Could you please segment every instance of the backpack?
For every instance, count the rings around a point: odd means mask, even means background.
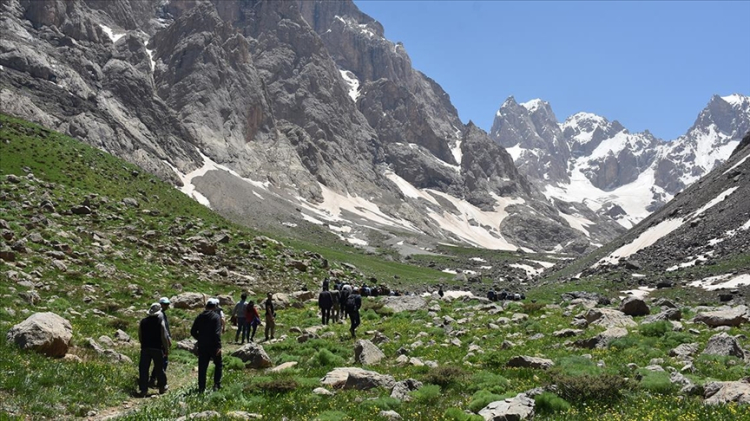
[[[348,311],[352,311],[356,310],[356,298],[354,294],[347,296],[346,303],[346,310]]]

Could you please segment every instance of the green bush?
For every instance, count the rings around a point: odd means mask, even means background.
[[[546,304],[542,303],[526,302],[521,305],[523,313],[529,314],[532,315],[537,314],[542,312],[542,311],[546,306]]]
[[[257,387],[266,392],[273,394],[279,394],[291,392],[297,389],[299,385],[295,378],[287,377],[282,377],[280,378],[272,379],[272,380],[259,383]]]
[[[496,351],[492,351],[485,354],[482,364],[487,368],[492,369],[497,369],[504,368],[507,362],[507,358],[501,353]]]
[[[440,400],[441,396],[441,391],[440,386],[436,385],[424,385],[424,386],[410,393],[416,403],[423,404],[431,405],[436,403]]]
[[[639,384],[642,389],[649,391],[650,393],[663,395],[672,393],[676,390],[677,386],[670,381],[670,375],[665,372],[656,372],[648,370],[641,370],[642,377]]]
[[[344,358],[337,355],[325,348],[321,348],[317,353],[316,352],[310,360],[311,365],[315,366],[316,365],[326,367],[341,366],[345,364]]]
[[[650,337],[662,337],[668,332],[672,331],[672,324],[668,321],[658,321],[656,322],[643,324],[639,326],[639,331],[643,336]]]
[[[343,412],[339,411],[326,411],[318,414],[317,420],[322,421],[342,421],[347,419],[347,414]]]
[[[372,407],[385,411],[390,410],[394,410],[398,409],[401,404],[401,401],[395,398],[387,397],[380,397],[378,398],[364,401],[361,405],[366,408]]]
[[[543,392],[543,393],[535,397],[535,411],[541,414],[552,414],[564,412],[567,412],[571,407],[570,403],[551,392]]]
[[[485,419],[481,416],[473,414],[469,414],[457,408],[450,408],[445,411],[444,415],[444,419],[448,421],[482,421]]]
[[[469,410],[473,412],[478,412],[490,403],[496,401],[504,399],[501,395],[494,394],[486,390],[481,390],[473,394],[472,398],[468,405]]]
[[[506,392],[510,384],[510,381],[501,375],[486,371],[479,371],[472,376],[470,382],[466,385],[468,392],[475,392],[483,389],[495,394],[501,394]]]
[[[576,355],[565,357],[558,360],[552,371],[552,372],[570,376],[580,376],[584,375],[593,376],[600,374],[601,370],[591,359]]]
[[[245,368],[244,362],[239,358],[232,356],[226,356],[222,358],[223,364],[223,368],[227,370],[241,370]]]
[[[426,383],[435,384],[445,388],[455,385],[461,385],[467,373],[461,368],[456,366],[440,366],[438,367],[430,368],[425,377]]]
[[[611,374],[591,375],[569,375],[551,372],[551,377],[553,381],[558,387],[560,397],[571,402],[578,402],[595,401],[604,404],[615,403],[621,396],[621,392],[630,388],[629,383],[623,378],[619,376]]]

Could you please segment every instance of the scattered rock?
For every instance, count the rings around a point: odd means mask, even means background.
[[[192,292],[185,292],[170,298],[171,304],[174,308],[183,309],[200,309],[204,307],[206,302],[208,298],[205,294]]]
[[[502,401],[494,401],[478,412],[480,416],[489,421],[510,421],[523,420],[533,418],[534,414],[534,409],[535,401],[522,393],[513,398],[509,398]]]
[[[747,323],[749,319],[748,314],[748,308],[743,305],[732,308],[715,311],[703,312],[696,315],[693,320],[695,322],[701,322],[711,327],[724,326],[738,326],[744,323]]]
[[[208,419],[221,418],[221,414],[217,411],[209,410],[210,411],[205,411],[197,413],[193,413],[188,415],[177,418],[176,421],[186,421],[200,419]]]
[[[6,337],[8,342],[12,342],[24,349],[31,349],[51,357],[63,357],[67,353],[72,335],[72,327],[69,321],[51,312],[44,313],[34,313],[24,321],[12,327],[8,332]]]
[[[731,336],[724,332],[722,332],[713,336],[709,339],[703,352],[704,355],[734,356],[743,359],[744,357],[744,352],[737,341],[735,337]]]
[[[362,389],[376,387],[381,387],[392,388],[396,383],[394,378],[389,375],[383,375],[373,371],[369,371],[356,367],[339,367],[329,372],[321,379],[321,383],[335,388],[340,388],[351,389],[349,388]]]
[[[391,420],[400,420],[403,418],[398,413],[392,410],[381,410],[378,415],[381,417]]]
[[[231,355],[240,359],[245,362],[247,367],[257,369],[273,367],[273,363],[261,345],[251,342],[246,344],[232,353]]]
[[[705,386],[704,399],[704,403],[712,405],[729,403],[746,404],[750,404],[750,382],[747,378],[740,381],[714,382],[707,383]]]
[[[427,307],[427,303],[423,297],[414,295],[416,296],[391,296],[383,297],[382,301],[383,303],[383,307],[389,309],[395,313],[399,313],[405,311],[416,311]]]
[[[368,340],[360,339],[355,343],[354,354],[355,362],[365,365],[374,365],[379,363],[386,356],[378,347]]]
[[[249,413],[245,411],[230,411],[225,414],[226,419],[233,420],[238,420],[263,419],[262,415],[253,413]]]
[[[313,393],[317,395],[328,396],[333,396],[334,394],[333,392],[328,389],[321,387],[316,387],[318,388],[313,389]]]
[[[411,392],[420,388],[424,385],[417,380],[411,379],[412,378],[397,382],[393,387],[390,397],[406,402],[411,400],[410,392]]]
[[[606,308],[589,309],[585,314],[585,318],[588,324],[593,324],[605,327],[605,328],[620,327],[626,328],[633,327],[637,327],[637,323],[629,316],[618,310]]]
[[[553,366],[554,364],[553,360],[548,359],[526,356],[515,356],[510,359],[506,365],[506,366],[511,367],[522,367],[540,369],[547,369]]]
[[[293,367],[299,364],[295,361],[290,361],[285,363],[284,363],[272,368],[268,369],[269,372],[280,372]]]
[[[621,327],[612,327],[592,338],[578,340],[574,342],[574,345],[579,347],[591,349],[598,348],[606,348],[612,340],[626,336],[628,333],[626,329]]]
[[[675,348],[669,351],[669,355],[672,357],[685,358],[690,357],[698,351],[699,345],[698,343],[687,343],[685,344],[680,344]]]
[[[633,296],[629,296],[624,299],[619,306],[619,310],[623,313],[629,316],[642,316],[650,314],[650,308],[643,299]]]

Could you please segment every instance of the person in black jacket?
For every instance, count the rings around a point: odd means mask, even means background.
[[[149,369],[152,360],[153,361],[159,387],[159,393],[162,394],[166,392],[168,388],[166,375],[162,365],[168,353],[169,347],[169,338],[162,313],[162,306],[158,303],[153,303],[148,311],[148,316],[144,318],[140,321],[138,332],[139,341],[141,345],[141,349],[139,365],[139,396],[146,396],[148,389]]]
[[[207,301],[205,309],[195,320],[191,329],[191,336],[197,340],[198,356],[198,386],[199,392],[205,392],[207,371],[209,362],[213,360],[215,368],[213,389],[217,390],[221,388],[222,369],[223,365],[222,360],[222,346],[221,342],[222,322],[220,315],[216,311],[218,304],[218,299],[211,298]]]
[[[169,340],[169,345],[167,349],[171,348],[171,334],[168,317],[167,316],[167,310],[169,310],[171,302],[168,297],[161,297],[159,301],[161,308],[162,312],[161,312],[166,329]],[[160,386],[157,381],[157,374],[155,366],[149,378],[149,387],[155,387]],[[168,353],[164,353],[163,363],[162,370],[166,373],[168,365]]]
[[[325,285],[318,298],[318,304],[321,310],[322,320],[322,325],[327,325],[330,319],[331,315],[331,309],[333,305],[333,301],[332,296],[328,289],[328,285]]]
[[[355,287],[350,295],[348,295],[345,308],[346,312],[349,316],[351,323],[350,331],[352,336],[352,338],[356,337],[355,330],[360,324],[360,315],[359,310],[361,306],[361,297],[359,291],[359,289]]]

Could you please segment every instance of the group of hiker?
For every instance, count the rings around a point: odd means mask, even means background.
[[[139,369],[138,396],[146,397],[149,387],[159,388],[159,394],[164,394],[169,389],[166,373],[169,351],[172,343],[167,313],[171,303],[168,297],[162,297],[158,302],[151,305],[146,316],[139,322],[138,335],[141,346]],[[202,393],[206,388],[206,378],[209,363],[213,361],[215,368],[213,390],[221,390],[222,369],[223,369],[221,336],[226,329],[223,311],[217,298],[209,298],[206,302],[204,311],[197,316],[192,325],[190,334],[197,341],[196,346],[198,358],[198,391]],[[232,317],[236,318],[238,327],[235,342],[242,335],[242,343],[253,341],[256,329],[260,322],[260,317],[252,301],[246,302],[247,294],[243,293],[240,301],[233,310]],[[269,292],[265,301],[265,340],[274,339],[276,315],[271,292]],[[153,370],[149,377],[149,370],[153,361]],[[249,336],[249,327],[252,327],[252,336]]]
[[[322,289],[318,297],[318,305],[321,311],[322,324],[326,325],[331,321],[336,323],[349,317],[351,324],[349,329],[352,337],[356,337],[356,329],[360,324],[360,315],[359,310],[362,304],[362,295],[368,296],[372,293],[371,289],[364,284],[361,288],[337,281],[334,283],[332,291],[330,288],[330,280],[327,278],[323,280]]]

